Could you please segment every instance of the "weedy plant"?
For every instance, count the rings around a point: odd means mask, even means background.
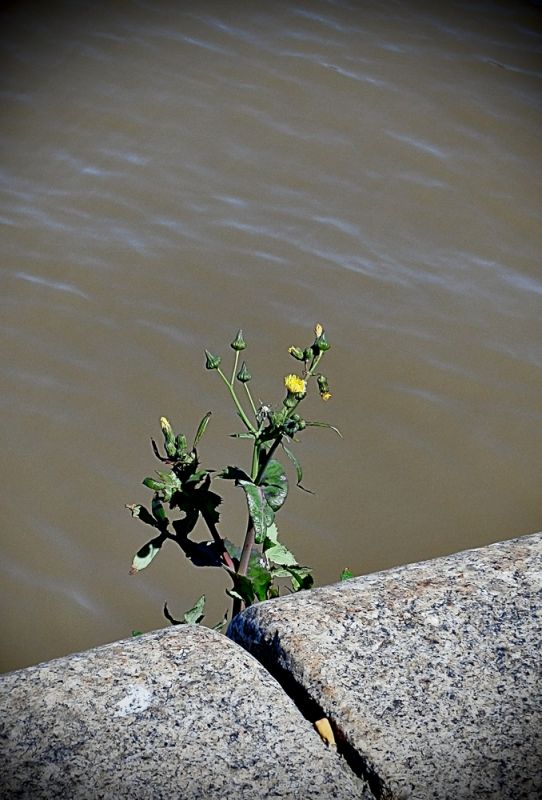
[[[251,471],[228,465],[220,471],[203,468],[199,462],[198,446],[207,429],[212,412],[206,412],[198,427],[190,448],[183,433],[175,433],[167,418],[161,417],[164,455],[151,438],[154,455],[167,469],[157,471],[155,477],[147,477],[142,483],[153,492],[150,510],[139,504],[127,506],[133,516],[151,527],[154,535],[135,555],[130,572],[134,574],[149,566],[168,539],[177,544],[194,566],[221,568],[227,572],[233,585],[227,591],[233,603],[231,616],[254,603],[279,596],[281,589],[294,592],[313,586],[312,568],[299,564],[295,556],[279,539],[276,518],[288,495],[288,480],[284,466],[275,456],[282,453],[294,465],[297,487],[309,491],[302,486],[303,474],[301,464],[291,448],[301,432],[310,427],[330,428],[340,435],[338,429],[328,423],[305,420],[298,412],[311,384],[315,384],[321,399],[327,402],[331,396],[327,378],[320,370],[322,359],[330,347],[323,326],[316,324],[313,343],[305,348],[290,346],[289,355],[298,362],[300,374],[290,373],[284,379],[285,396],[279,406],[256,404],[249,386],[252,377],[245,360],[239,367],[240,354],[246,347],[243,332],[239,331],[230,346],[234,352],[232,369],[229,376],[221,369],[222,359],[206,350],[206,369],[217,372],[228,392],[245,430],[230,435],[251,442]],[[247,504],[248,519],[243,545],[239,547],[221,535],[218,528],[221,497],[214,490],[217,481],[232,481],[244,492]],[[180,619],[174,619],[165,604],[163,613],[172,624],[200,623],[204,616],[205,597],[201,596],[194,606]],[[201,519],[212,538],[195,542],[190,536]],[[341,578],[351,577],[346,569]],[[220,628],[226,623],[227,613],[224,621],[215,627]],[[172,512],[179,518],[170,519]]]

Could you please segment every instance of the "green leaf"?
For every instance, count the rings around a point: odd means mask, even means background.
[[[250,476],[245,472],[239,468],[234,466],[228,466],[221,471],[222,472],[217,473],[217,477],[227,480],[233,480],[237,482],[244,481],[252,482]]]
[[[263,601],[267,599],[268,590],[272,582],[272,576],[269,570],[260,564],[256,564],[253,568],[250,569],[247,575],[252,583],[254,593],[258,600]]]
[[[209,470],[202,469],[204,470],[199,470],[193,473],[187,477],[184,481],[184,486],[192,484],[196,484],[209,475]]]
[[[261,544],[264,540],[267,532],[268,522],[267,524],[268,516],[266,509],[267,504],[263,489],[255,484],[251,481],[239,480],[239,484],[245,492],[250,517],[254,526],[255,536],[255,544]]]
[[[281,444],[283,450],[294,466],[296,470],[297,483],[296,485],[302,490],[310,494],[314,494],[314,492],[302,485],[303,471],[300,463],[293,451],[292,451],[282,443]]]
[[[348,568],[344,568],[340,574],[340,581],[346,581],[352,579],[354,576],[350,569]]]
[[[167,523],[168,521],[164,507],[158,496],[154,495],[152,502],[152,513],[155,520],[159,523]]]
[[[294,592],[309,589],[313,586],[314,580],[309,567],[301,567],[299,568],[287,568],[288,572],[290,573],[292,586]]]
[[[138,504],[132,505],[125,505],[126,508],[131,511],[132,516],[139,519],[146,524],[156,527],[157,523],[156,519],[152,516],[150,512],[143,506]]]
[[[193,449],[195,449],[200,441],[204,434],[211,416],[212,412],[209,411],[203,418],[200,423],[197,430],[194,441],[193,445]]]
[[[219,622],[214,625],[211,629],[216,631],[218,632],[222,632],[225,627],[227,626],[228,622],[228,612],[226,609],[223,619]]]
[[[134,637],[137,637],[143,635],[142,632],[143,631],[136,630],[132,630],[131,634],[133,638]]]
[[[341,433],[339,429],[334,426],[324,422],[311,422],[307,421],[306,424],[307,426],[318,427],[322,427],[330,429],[337,433],[339,437],[343,438]]]
[[[267,538],[264,547],[264,552],[266,557],[272,562],[281,566],[290,567],[297,567],[298,565],[297,560],[293,554],[283,545],[279,543],[274,544],[270,542],[270,546],[266,548]]]
[[[275,460],[270,460],[263,473],[260,483],[263,489],[265,498],[270,507],[275,511],[279,510],[285,501],[288,491],[288,483],[286,473],[281,463]]]
[[[130,574],[136,574],[140,571],[148,566],[156,556],[160,550],[166,537],[162,535],[146,543],[135,555],[130,570]]]
[[[268,526],[267,531],[266,538],[266,542],[268,541],[272,544],[278,544],[278,530],[275,522]]]
[[[199,624],[203,620],[204,616],[203,612],[205,604],[205,595],[202,595],[191,609],[185,613],[183,619],[185,624]]]
[[[303,475],[301,464],[294,453],[281,442],[282,449],[295,467],[297,480],[297,486],[301,483]]]
[[[252,580],[246,576],[238,575],[231,575],[234,582],[234,588],[226,591],[227,594],[231,597],[235,597],[243,601],[248,606],[254,602],[255,595]]]
[[[162,481],[157,481],[153,478],[147,477],[142,481],[143,485],[152,490],[158,492],[164,490],[165,486]]]

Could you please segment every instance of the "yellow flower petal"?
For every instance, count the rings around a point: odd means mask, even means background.
[[[306,384],[305,380],[294,374],[290,374],[285,376],[284,383],[286,388],[289,393],[294,394],[303,394],[306,390]]]

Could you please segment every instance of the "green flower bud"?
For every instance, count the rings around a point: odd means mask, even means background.
[[[237,374],[237,380],[243,383],[246,383],[251,380],[252,376],[248,369],[245,361],[243,361],[241,368]]]
[[[312,348],[317,350],[317,352],[324,352],[330,349],[330,345],[327,340],[324,330],[315,340]]]
[[[240,351],[246,348],[246,343],[243,337],[243,332],[241,328],[237,334],[235,339],[232,341],[230,346],[236,351]]]
[[[215,356],[211,354],[208,350],[205,350],[206,360],[206,369],[212,370],[218,368],[222,360],[220,356]]]
[[[287,408],[292,408],[296,406],[299,400],[299,396],[296,397],[295,395],[289,393],[284,399],[283,401],[283,405]]]
[[[313,356],[314,355],[312,347],[311,347],[304,349],[303,356],[303,360],[305,361],[309,361]]]
[[[329,391],[329,387],[328,380],[324,375],[319,375],[317,378],[318,387],[319,391],[321,394]]]
[[[329,400],[332,396],[329,390],[329,386],[327,378],[323,375],[319,375],[317,378],[317,381],[321,399],[325,401]]]
[[[166,453],[170,458],[175,456],[176,452],[175,436],[172,429],[171,425],[166,417],[160,417],[160,424],[161,428],[164,438],[164,442]]]
[[[289,346],[288,352],[297,360],[301,361],[305,361],[305,355],[304,351],[300,348],[295,346],[291,346],[290,348]]]
[[[182,434],[178,434],[175,440],[176,450],[175,454],[177,458],[181,458],[185,455],[187,447],[187,441],[185,436],[181,433]]]

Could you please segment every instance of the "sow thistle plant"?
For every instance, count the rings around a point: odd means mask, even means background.
[[[244,427],[243,431],[230,435],[251,442],[251,461],[250,472],[233,465],[217,471],[200,466],[198,447],[211,418],[211,412],[207,412],[199,425],[189,448],[185,434],[175,433],[167,417],[160,418],[164,453],[160,452],[155,440],[151,439],[154,454],[165,468],[144,479],[143,484],[153,492],[150,508],[137,504],[127,506],[133,516],[153,528],[153,536],[135,555],[130,571],[133,575],[150,565],[168,539],[177,544],[194,566],[221,568],[228,573],[232,583],[227,593],[233,602],[231,618],[244,608],[256,602],[278,597],[282,588],[294,592],[311,588],[313,581],[312,568],[299,564],[295,556],[279,539],[276,516],[286,500],[289,486],[285,468],[275,455],[282,454],[294,465],[298,487],[307,491],[302,485],[303,474],[301,464],[291,448],[300,433],[309,427],[326,427],[341,435],[337,428],[325,422],[306,421],[298,412],[311,384],[315,384],[321,399],[326,402],[331,398],[328,380],[320,370],[322,359],[330,347],[323,327],[317,323],[312,344],[305,348],[290,346],[289,353],[298,364],[298,371],[287,374],[284,379],[285,396],[279,406],[256,404],[249,385],[252,377],[245,359],[239,367],[240,354],[247,346],[240,329],[230,346],[234,352],[232,369],[229,375],[222,370],[222,358],[205,351],[207,370],[215,371],[223,382]],[[243,491],[247,502],[248,520],[243,544],[240,548],[218,531],[221,496],[214,491],[217,481],[231,481]],[[180,620],[174,619],[165,604],[163,613],[172,624],[200,623],[204,616],[205,595]],[[190,538],[199,520],[204,523],[211,538],[199,542]]]

